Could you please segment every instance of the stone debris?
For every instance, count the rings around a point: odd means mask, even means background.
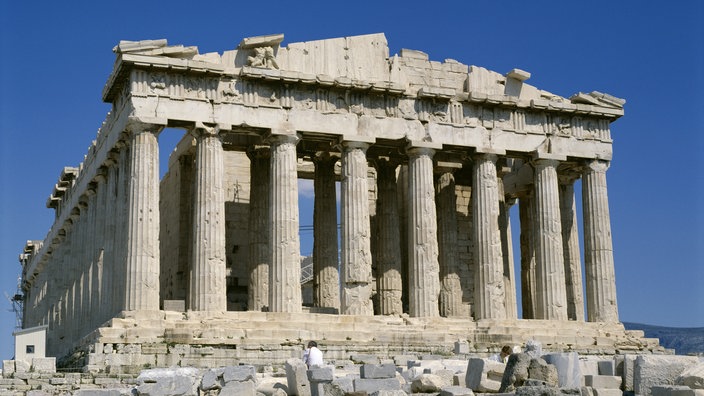
[[[676,378],[675,383],[678,385],[683,385],[693,389],[704,389],[704,361],[702,361],[696,365],[687,368]]]
[[[558,376],[558,385],[561,387],[567,387],[572,388],[581,386],[582,374],[578,353],[550,353],[543,356],[546,362],[556,367]]]
[[[694,356],[640,355],[632,359],[619,354],[612,359],[581,357],[575,353],[548,354],[536,359],[525,353],[515,353],[510,356],[503,372],[504,379],[512,381],[506,389],[481,391],[456,383],[457,379],[468,380],[475,387],[484,375],[497,380],[503,364],[491,361],[485,357],[471,356],[465,360],[447,359],[429,355],[430,360],[411,356],[401,359],[408,364],[402,367],[389,362],[378,364],[356,364],[348,360],[335,361],[329,365],[307,369],[301,359],[290,358],[283,367],[268,365],[264,366],[242,365],[211,368],[179,367],[146,369],[137,374],[79,373],[46,372],[46,367],[36,364],[27,367],[25,371],[11,371],[18,366],[15,361],[4,361],[3,376],[0,380],[0,396],[9,395],[54,396],[70,394],[84,396],[173,396],[178,395],[219,396],[354,396],[358,395],[395,396],[472,396],[479,394],[530,396],[622,396],[627,369],[616,375],[608,375],[612,369],[610,364],[595,364],[599,362],[634,361],[633,386],[649,396],[704,396],[704,363]],[[595,373],[577,376],[575,367],[582,358],[602,368]]]
[[[634,375],[634,390],[636,394],[643,396],[650,396],[652,387],[658,385],[674,385],[676,380],[686,369],[699,363],[699,358],[692,356],[643,355],[639,355],[635,360]]]
[[[471,389],[476,392],[498,392],[501,386],[501,382],[506,365],[498,362],[494,362],[484,358],[469,358],[466,370],[465,381],[464,383],[466,387]]]

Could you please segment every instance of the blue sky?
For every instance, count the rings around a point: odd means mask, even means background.
[[[170,44],[197,45],[202,53],[234,49],[243,37],[284,32],[285,43],[380,32],[385,32],[392,55],[402,48],[422,50],[437,62],[449,58],[504,73],[516,67],[533,73],[528,83],[562,96],[595,90],[626,99],[625,116],[612,124],[614,155],[608,177],[620,320],[679,327],[704,327],[704,138],[704,1],[674,1],[528,1],[278,2],[147,1],[91,2],[2,2],[0,6],[0,269],[0,292],[14,295],[20,268],[17,258],[27,239],[43,239],[53,220],[53,211],[44,207],[63,166],[78,166],[110,106],[101,102],[101,92],[114,62],[113,46],[120,40],[168,39]],[[0,303],[0,359],[12,357],[14,317],[4,299]]]

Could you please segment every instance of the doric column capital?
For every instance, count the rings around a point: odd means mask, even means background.
[[[167,120],[162,118],[136,117],[133,116],[128,118],[127,124],[125,130],[131,134],[137,134],[147,132],[157,135],[165,128],[167,124]]]
[[[416,157],[426,155],[432,158],[437,151],[442,149],[442,144],[438,143],[428,142],[422,141],[410,140],[405,148],[406,154],[410,157]]]
[[[189,128],[189,133],[197,139],[208,137],[219,137],[221,129],[219,125],[215,124],[207,124],[200,122],[195,122],[194,125]]]
[[[366,151],[371,145],[375,143],[375,138],[362,136],[356,136],[352,137],[346,136],[342,136],[338,141],[337,145],[342,152],[349,151],[356,149],[359,149],[366,153]]]
[[[97,180],[95,180],[88,183],[85,193],[87,197],[91,197],[97,193],[97,188],[98,184]]]
[[[264,141],[272,145],[275,145],[289,143],[297,144],[301,137],[294,133],[280,133],[276,131],[273,131],[265,137]]]
[[[372,158],[371,162],[375,169],[380,173],[386,172],[387,173],[391,173],[391,172],[395,173],[397,166],[401,164],[401,160],[397,158],[390,157],[384,156]]]
[[[607,171],[610,166],[610,162],[605,160],[592,159],[585,162],[584,170],[587,171],[603,173]]]
[[[103,165],[99,167],[94,178],[94,180],[98,183],[102,183],[106,181],[107,179],[108,168],[110,164],[106,163],[109,161],[106,161]]]
[[[339,154],[326,151],[320,151],[312,155],[311,158],[312,162],[320,164],[329,163],[335,164],[340,158]]]
[[[548,153],[542,153],[534,152],[530,163],[536,168],[540,167],[544,167],[551,166],[556,168],[560,163],[566,160],[566,156],[556,154]]]
[[[270,158],[271,156],[271,147],[267,145],[253,145],[247,149],[246,153],[249,159],[252,160]]]
[[[495,164],[496,164],[497,161],[499,157],[500,156],[496,153],[484,152],[478,152],[471,156],[471,160],[474,162],[481,161],[489,161]]]
[[[564,185],[570,185],[580,178],[581,175],[579,173],[572,171],[568,172],[562,172],[558,173],[558,180],[559,184]]]

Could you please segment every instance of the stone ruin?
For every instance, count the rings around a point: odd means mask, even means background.
[[[40,369],[28,371],[26,366],[17,364],[17,371],[6,371],[0,382],[0,395],[19,395],[42,396],[70,394],[84,396],[146,395],[153,396],[187,395],[280,396],[292,395],[307,396],[402,396],[409,395],[472,396],[476,393],[525,396],[621,396],[625,394],[648,396],[700,396],[704,394],[704,362],[693,356],[651,355],[637,355],[629,354],[610,356],[580,355],[574,352],[541,354],[534,351],[513,353],[505,363],[475,356],[463,358],[434,356],[398,355],[391,359],[380,359],[371,355],[355,355],[345,359],[327,361],[321,366],[307,367],[300,358],[289,358],[282,367],[243,365],[206,368],[182,367],[146,369],[134,374],[80,373],[50,373]],[[15,366],[6,361],[4,366],[14,370]]]
[[[55,221],[44,241],[28,241],[21,256],[24,303],[23,327],[47,325],[47,355],[58,358],[58,365],[95,373],[136,373],[147,367],[216,367],[242,363],[260,367],[298,357],[306,340],[320,340],[330,360],[368,353],[386,359],[403,354],[488,355],[505,344],[520,345],[533,338],[550,352],[576,352],[587,355],[664,352],[657,340],[644,338],[642,332],[625,330],[618,317],[606,177],[612,154],[611,123],[623,115],[624,100],[600,92],[578,93],[567,99],[527,84],[530,73],[516,68],[503,74],[451,60],[433,61],[423,52],[404,49],[391,57],[383,33],[287,44],[281,34],[243,39],[234,50],[201,55],[196,47],[167,45],[166,40],[122,41],[114,49],[116,60],[103,92],[103,100],[113,105],[79,167],[65,167],[46,204],[55,211]],[[315,194],[312,304],[304,304],[301,291],[298,179],[313,179]],[[159,134],[182,130],[183,136],[170,156],[167,174],[159,180]],[[511,209],[516,206],[521,235],[511,235]],[[581,182],[583,212],[576,211],[574,185]],[[341,202],[338,220],[335,187],[339,181]],[[522,314],[519,319],[516,292],[520,284]],[[514,238],[520,238],[520,253],[512,250]],[[513,272],[515,255],[520,259],[520,273]]]

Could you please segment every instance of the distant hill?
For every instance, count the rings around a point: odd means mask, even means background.
[[[647,338],[658,338],[662,346],[669,349],[674,349],[677,355],[704,355],[704,327],[694,328],[687,328],[667,327],[627,322],[622,322],[627,330],[642,330]]]

